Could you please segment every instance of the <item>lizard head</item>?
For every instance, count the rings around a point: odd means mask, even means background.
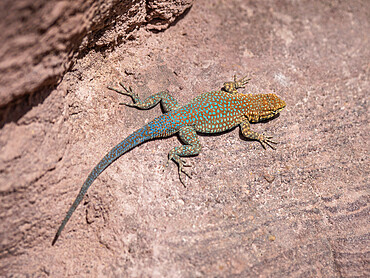
[[[257,122],[272,118],[285,108],[286,104],[285,101],[284,101],[274,94],[270,93],[268,94],[261,94],[255,95],[253,96],[254,100],[254,106],[253,104],[254,109],[251,112],[249,116],[249,121],[252,122]]]

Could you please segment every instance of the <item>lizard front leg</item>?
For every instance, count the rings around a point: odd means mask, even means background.
[[[185,145],[173,148],[168,155],[168,160],[174,160],[178,165],[178,172],[180,181],[185,187],[185,185],[181,177],[181,171],[190,178],[192,177],[184,171],[183,167],[190,167],[190,165],[186,165],[186,163],[179,157],[198,155],[202,148],[194,127],[189,126],[185,126],[179,129],[179,136],[181,140]]]
[[[138,94],[134,93],[130,87],[127,89],[121,81],[120,84],[123,87],[124,91],[110,86],[108,86],[108,89],[115,91],[120,94],[126,95],[131,97],[135,104],[121,103],[121,104],[142,109],[150,109],[157,105],[160,101],[164,111],[167,112],[178,109],[180,107],[176,99],[170,95],[168,91],[163,91],[152,95],[148,97],[144,100],[141,100]]]
[[[227,92],[233,94],[239,93],[238,92],[237,90],[240,88],[245,88],[245,86],[250,80],[250,78],[248,78],[244,77],[239,80],[238,81],[235,74],[234,77],[234,82],[225,82],[222,89]]]
[[[245,118],[240,124],[240,129],[243,135],[244,136],[249,139],[258,140],[262,145],[265,150],[266,148],[265,144],[269,146],[273,149],[275,149],[275,147],[270,143],[274,144],[278,144],[270,139],[273,137],[263,135],[251,130],[250,128],[250,124],[247,118]]]

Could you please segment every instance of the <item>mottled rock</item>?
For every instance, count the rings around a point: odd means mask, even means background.
[[[212,1],[200,0],[179,17],[190,3],[182,1],[135,1],[76,2],[54,2],[2,1],[1,40],[5,38],[14,45],[25,45],[24,52],[0,45],[13,59],[5,63],[19,68],[0,75],[1,85],[5,79],[18,95],[12,96],[0,89],[7,118],[0,130],[0,276],[33,277],[369,277],[369,120],[369,7],[366,1]],[[255,130],[273,136],[278,143],[276,151],[263,149],[258,142],[242,140],[238,129],[219,136],[199,136],[204,149],[199,156],[185,159],[193,166],[189,170],[193,177],[184,188],[178,180],[176,165],[163,168],[168,150],[180,144],[176,137],[145,143],[118,159],[95,182],[69,222],[55,246],[50,246],[55,232],[89,172],[108,150],[128,135],[161,113],[160,107],[145,112],[118,104],[131,99],[108,90],[105,86],[122,81],[143,97],[167,88],[180,103],[185,103],[201,92],[218,89],[235,74],[252,77],[244,92],[260,93],[273,91],[286,101],[287,107],[276,120],[251,126]],[[12,42],[9,32],[17,18],[26,22],[39,22],[40,28],[29,27],[18,41]],[[45,49],[60,49],[51,53]],[[5,2],[10,7],[4,12]]]

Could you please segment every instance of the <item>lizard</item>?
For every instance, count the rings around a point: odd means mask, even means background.
[[[176,99],[166,90],[152,95],[143,100],[134,92],[131,87],[127,88],[122,82],[119,83],[124,90],[108,86],[109,89],[123,95],[130,96],[134,103],[119,103],[140,109],[149,109],[161,103],[164,113],[130,135],[110,150],[93,169],[88,176],[58,229],[52,243],[54,245],[71,216],[82,200],[88,189],[94,181],[108,166],[125,153],[144,142],[149,140],[166,137],[177,134],[184,144],[169,150],[167,164],[172,159],[178,166],[178,173],[181,184],[185,185],[181,177],[181,173],[191,178],[183,168],[188,166],[181,157],[198,155],[201,151],[202,147],[198,138],[197,133],[211,134],[224,132],[239,125],[242,135],[246,138],[259,141],[265,150],[267,145],[274,149],[272,137],[261,134],[251,130],[250,124],[273,118],[286,106],[285,102],[273,93],[263,94],[247,94],[239,93],[237,89],[244,88],[250,79],[244,77],[238,80],[234,74],[234,81],[224,83],[221,90],[208,92],[201,94],[183,106],[179,105]]]

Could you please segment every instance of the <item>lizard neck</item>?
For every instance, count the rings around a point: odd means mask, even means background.
[[[241,110],[245,117],[247,117],[248,121],[251,122],[257,122],[265,118],[267,114],[270,114],[269,108],[265,107],[268,106],[266,102],[266,95],[262,94],[238,94],[237,97],[238,101],[240,102]]]

